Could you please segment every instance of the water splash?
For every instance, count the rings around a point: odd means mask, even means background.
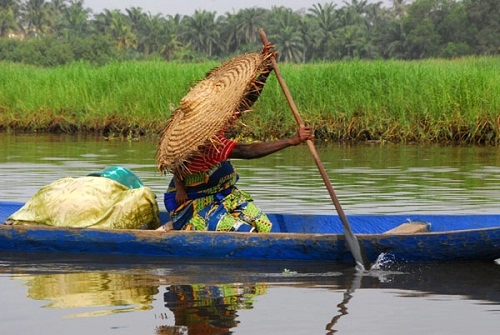
[[[381,253],[377,258],[377,259],[373,265],[372,265],[371,269],[376,270],[381,270],[386,269],[390,266],[396,262],[395,257],[395,255],[388,253]]]

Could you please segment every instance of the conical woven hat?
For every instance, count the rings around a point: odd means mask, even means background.
[[[257,76],[263,71],[264,63],[269,57],[261,54],[250,53],[231,59],[208,73],[206,77],[191,89],[185,97],[181,99],[179,107],[175,110],[164,131],[158,146],[157,157],[158,168],[163,174],[167,171],[182,171],[186,160],[193,156],[202,146],[213,141],[214,136],[226,128],[235,118],[248,92],[255,84]]]

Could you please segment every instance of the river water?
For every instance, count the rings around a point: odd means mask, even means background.
[[[420,263],[404,264],[387,262],[364,274],[357,273],[351,266],[328,263],[215,261],[199,259],[187,260],[11,252],[0,251],[0,285],[2,334],[75,334],[290,334],[497,334],[500,327],[500,266],[497,262],[445,264]],[[500,147],[412,145],[331,145],[317,145],[318,153],[346,214],[397,213],[498,213],[500,193]],[[63,177],[82,176],[114,164],[126,166],[135,172],[160,200],[169,178],[158,173],[155,167],[156,142],[150,141],[104,140],[100,138],[62,135],[18,135],[0,134],[0,191],[2,200],[27,201],[41,186]],[[259,206],[266,212],[333,213],[335,209],[307,147],[297,146],[259,160],[233,162],[240,173],[240,188],[250,192]]]

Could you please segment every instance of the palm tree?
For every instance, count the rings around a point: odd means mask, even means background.
[[[176,58],[182,59],[186,51],[189,46],[183,46],[179,39],[179,32],[182,19],[182,15],[176,14],[175,16],[169,15],[165,23],[164,31],[165,31],[161,44],[159,52],[166,59],[170,61]]]
[[[8,34],[15,32],[17,29],[17,22],[14,14],[14,10],[11,8],[0,8],[0,37],[6,37],[10,35]]]
[[[338,16],[340,23],[341,26],[344,27],[352,25],[361,25],[365,23],[365,21],[364,17],[360,14],[356,8],[352,7],[343,7],[337,11]]]
[[[0,37],[8,37],[10,36],[18,38],[24,38],[24,29],[20,23],[21,19],[20,15],[21,9],[21,0],[2,0],[0,3]]]
[[[407,14],[408,5],[406,4],[407,0],[392,0],[392,9],[393,17],[396,18],[400,19],[406,16]]]
[[[343,28],[340,40],[345,49],[345,53],[342,58],[372,58],[373,54],[369,48],[369,44],[367,38],[366,30],[363,26],[357,25],[350,25]]]
[[[159,52],[161,48],[165,46],[165,40],[167,37],[172,38],[171,36],[167,36],[166,25],[167,27],[167,20],[159,14],[153,16],[149,15],[145,15],[141,21],[140,27],[138,31],[138,37],[146,55],[148,55],[154,52]]]
[[[436,27],[430,18],[425,18],[415,27],[411,29],[408,34],[408,46],[410,54],[413,59],[420,59],[437,56],[437,51],[440,41],[440,36],[436,31]]]
[[[65,11],[67,10],[67,3],[66,5],[67,0],[54,0],[48,4],[48,10],[49,12],[48,17],[50,33],[53,34],[55,33],[60,35],[62,27],[62,23],[63,25]]]
[[[344,0],[343,2],[347,7],[348,8],[353,10],[360,15],[362,15],[366,12],[367,2],[369,1],[365,0],[351,0],[351,2],[349,4],[348,2]]]
[[[275,43],[279,48],[279,60],[286,62],[294,62],[298,63],[302,61],[303,57],[303,47],[301,35],[294,27],[290,26],[284,26],[279,29],[279,33],[272,36]]]
[[[110,31],[112,38],[117,42],[116,46],[119,51],[124,48],[126,49],[130,47],[137,47],[137,39],[132,31],[131,26],[125,15],[118,10],[113,10],[111,16],[111,20]]]
[[[108,9],[104,9],[104,11],[94,16],[93,25],[93,27],[97,33],[104,35],[105,34],[109,34],[111,25],[112,17],[113,16],[112,11]]]
[[[300,27],[301,17],[299,14],[295,13],[290,9],[282,7],[273,7],[271,11],[272,23],[272,41],[276,46],[279,52],[279,59],[286,62],[301,62],[303,59],[303,44],[302,35],[298,28]]]
[[[408,38],[406,32],[402,23],[400,20],[393,20],[387,24],[387,26],[383,33],[380,37],[380,42],[382,55],[387,58],[391,58],[404,59],[408,58]]]
[[[297,26],[297,31],[300,33],[302,49],[302,54],[301,61],[305,63],[307,61],[313,59],[315,55],[314,40],[313,41],[314,31],[315,31],[313,26],[310,22],[311,18],[308,16],[303,16]]]
[[[68,37],[75,35],[76,36],[84,36],[88,32],[89,26],[88,18],[89,18],[91,12],[90,9],[83,7],[83,0],[73,0],[70,4],[64,11],[64,19],[63,26],[64,34]]]
[[[22,8],[22,13],[24,21],[26,25],[26,31],[30,34],[36,36],[44,34],[46,25],[49,23],[49,4],[44,0],[28,0]]]
[[[320,57],[326,54],[327,50],[327,45],[331,44],[335,39],[335,30],[339,27],[339,22],[335,10],[336,5],[332,3],[328,3],[323,6],[320,4],[315,4],[309,11],[311,14],[312,22],[317,28],[317,36],[314,36],[316,40],[314,46],[318,53]]]
[[[183,22],[184,33],[183,38],[186,44],[191,43],[197,52],[203,53],[211,57],[214,53],[214,49],[218,44],[220,34],[215,20],[216,12],[212,12],[196,10],[192,17],[187,17]]]
[[[382,7],[380,2],[376,3],[370,4],[366,7],[366,20],[369,27],[380,26],[387,22],[387,21],[390,17],[389,10],[386,8]]]
[[[18,0],[4,0],[0,2],[0,9],[13,9],[13,10],[19,7],[20,5],[20,1]]]
[[[142,8],[138,7],[133,7],[129,9],[125,9],[126,12],[131,25],[131,29],[134,34],[139,35],[140,30],[143,23],[143,20],[147,19],[147,14],[142,11]]]
[[[240,19],[238,14],[227,12],[226,14],[219,17],[217,23],[220,27],[220,49],[225,55],[230,54],[236,51],[239,51],[242,43],[242,36],[238,31],[238,27]]]
[[[263,20],[266,14],[267,10],[260,8],[255,8],[241,9],[237,14],[238,19],[237,24],[237,33],[241,36],[243,44],[254,44],[260,39],[258,33],[259,28],[263,26],[264,22]]]
[[[116,43],[116,48],[119,50],[125,48],[137,48],[138,44],[138,39],[132,30],[132,27],[128,17],[116,9],[112,10],[105,9],[103,12],[95,16],[94,27],[97,32],[104,35],[109,35]]]

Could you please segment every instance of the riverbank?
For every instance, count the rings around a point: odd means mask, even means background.
[[[296,65],[281,64],[280,69],[304,120],[314,128],[318,141],[335,141],[356,142],[361,141],[437,143],[445,142],[462,143],[497,144],[500,138],[500,57],[474,57],[453,60],[393,61],[352,61]],[[189,88],[217,63],[120,62],[97,67],[82,63],[75,63],[64,67],[43,68],[0,62],[0,131],[9,132],[91,133],[106,137],[157,137],[163,129],[169,117]],[[262,140],[287,136],[295,131],[296,125],[288,104],[275,77],[272,75],[253,112],[243,117],[233,131],[241,138]]]

